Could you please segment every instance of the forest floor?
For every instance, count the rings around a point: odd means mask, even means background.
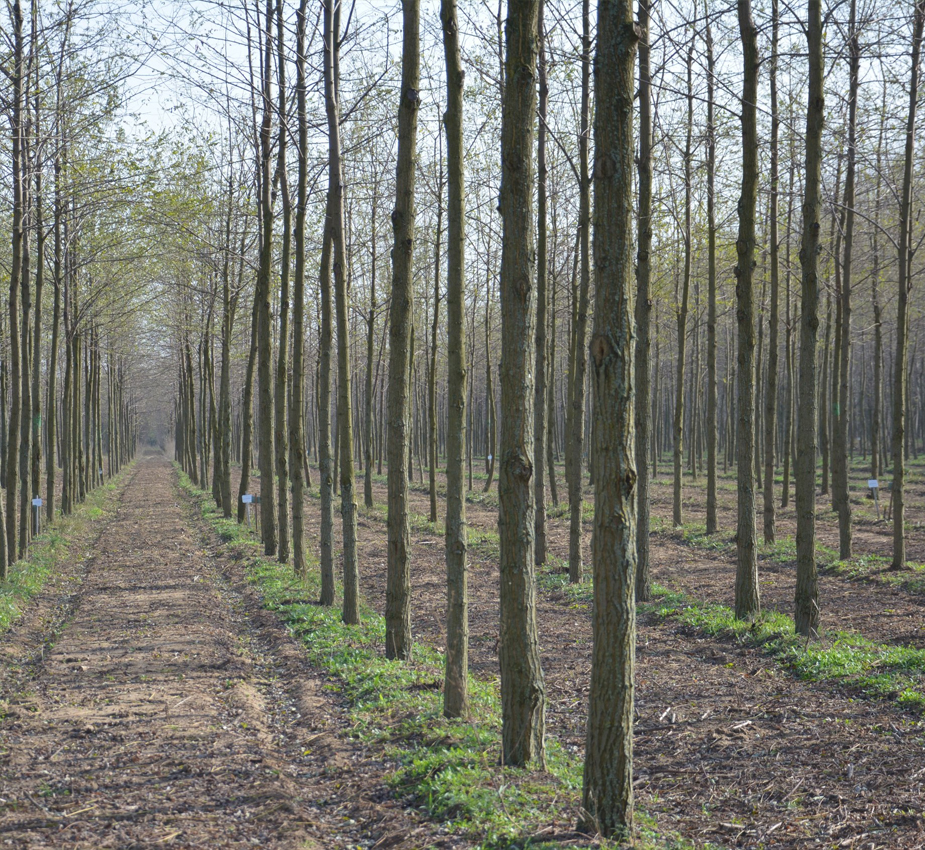
[[[88,558],[70,563],[70,573],[51,582],[3,638],[2,668],[3,719],[0,723],[0,845],[20,848],[261,847],[368,847],[384,834],[404,834],[413,846],[454,846],[432,826],[398,804],[383,783],[384,766],[344,733],[345,713],[293,640],[244,582],[241,566],[212,553],[178,492],[173,467],[164,460],[140,462],[131,472],[114,515],[105,524]]]
[[[133,467],[110,515],[99,521],[99,536],[38,594],[0,642],[0,847],[263,847],[438,848],[479,846],[599,846],[571,831],[578,816],[577,783],[491,768],[490,805],[514,816],[516,785],[528,801],[548,795],[547,822],[506,843],[500,831],[489,842],[477,823],[454,824],[455,804],[436,817],[436,768],[425,756],[456,733],[428,715],[417,725],[380,684],[378,631],[331,631],[328,644],[310,642],[323,632],[322,609],[294,598],[290,583],[272,601],[254,570],[260,559],[203,518],[167,461],[147,459]],[[920,696],[925,693],[924,595],[915,563],[905,575],[883,572],[890,531],[867,516],[872,508],[857,494],[857,562],[850,570],[834,562],[822,572],[820,593],[825,631],[820,641],[775,653],[763,639],[710,628],[709,617],[730,602],[735,566],[731,537],[736,496],[730,479],[721,480],[720,534],[707,539],[695,521],[703,484],[687,487],[687,511],[695,522],[679,530],[669,529],[670,487],[661,479],[654,488],[653,576],[662,587],[655,602],[639,609],[635,772],[638,804],[655,833],[684,839],[673,846],[772,848],[925,848],[925,727]],[[538,624],[548,699],[547,724],[553,755],[581,765],[590,667],[591,629],[589,584],[570,588],[564,578],[568,518],[554,509],[549,522],[550,564],[539,573]],[[445,584],[442,525],[427,522],[429,498],[419,484],[411,490],[413,625],[420,664],[433,666],[404,690],[439,703],[439,651],[444,646]],[[467,511],[470,528],[470,666],[478,688],[494,693],[498,675],[497,495],[472,492]],[[384,608],[386,563],[384,478],[373,482],[376,507],[359,512],[361,590],[372,620]],[[788,612],[793,598],[792,515],[781,513],[781,543],[761,549],[761,591],[766,610]],[[867,681],[831,663],[863,638],[867,653],[912,652]],[[910,559],[925,559],[923,477],[917,469],[909,513]],[[314,550],[321,519],[317,491],[306,499],[307,527]],[[829,546],[835,528],[830,512],[820,512],[820,539]],[[483,736],[483,762],[497,764],[497,740]],[[358,689],[379,706],[358,713],[352,700]],[[358,665],[364,665],[338,678],[331,659]],[[898,666],[911,701],[891,689]],[[303,629],[264,606],[295,611]],[[807,659],[831,666],[822,673],[807,670]],[[420,732],[433,723],[433,740]]]
[[[674,831],[698,844],[770,848],[823,847],[925,847],[925,732],[921,711],[907,711],[887,689],[876,699],[837,673],[826,682],[801,680],[788,666],[774,663],[758,641],[737,640],[669,615],[657,604],[639,609],[635,778],[639,803],[666,833]],[[568,519],[554,510],[548,525],[550,567],[540,574],[538,625],[548,699],[549,736],[579,754],[583,747],[592,637],[589,592],[577,592],[548,574],[567,572]],[[834,657],[845,638],[901,648],[925,648],[924,596],[915,582],[876,581],[889,562],[874,561],[873,567],[846,575],[825,568],[820,580],[820,598],[826,631],[821,642]],[[727,479],[720,491],[720,536],[706,540],[696,525],[673,531],[663,517],[651,539],[653,579],[701,605],[731,604],[735,570],[734,530],[735,480]],[[476,677],[497,678],[498,593],[496,492],[473,492],[466,509],[470,532],[470,666]],[[412,567],[413,623],[416,640],[440,647],[444,642],[445,578],[441,526],[428,524],[429,500],[424,486],[414,485],[410,502],[414,543]],[[375,509],[361,509],[359,552],[364,596],[381,613],[385,605],[384,479],[374,479]],[[780,544],[764,548],[759,566],[765,609],[791,611],[794,588],[792,549],[793,507],[778,516]],[[860,492],[855,500],[855,548],[862,560],[890,555],[890,526],[872,518],[873,509]],[[919,477],[912,488],[908,516],[909,558],[925,560],[924,493]],[[837,524],[820,496],[819,538],[822,544],[837,545]],[[670,519],[671,486],[662,477],[653,490],[653,513]],[[919,655],[911,681],[920,694],[925,683]],[[687,488],[691,515],[705,484]],[[318,501],[309,499],[312,533],[318,533]],[[590,512],[585,510],[585,557],[590,553]],[[908,574],[915,578],[922,569],[913,563]]]

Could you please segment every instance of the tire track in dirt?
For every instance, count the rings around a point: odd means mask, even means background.
[[[213,848],[248,847],[379,847],[448,846],[399,805],[388,802],[379,764],[338,734],[343,726],[342,710],[321,689],[322,682],[278,623],[238,589],[244,578],[202,549],[202,530],[192,527],[167,461],[140,463],[114,518],[97,545],[94,561],[78,593],[72,617],[16,698],[10,701],[0,728],[0,844],[24,848],[173,846]]]

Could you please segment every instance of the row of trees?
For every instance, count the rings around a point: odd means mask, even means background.
[[[249,483],[255,448],[261,481],[264,552],[305,571],[303,500],[313,454],[320,470],[322,603],[334,604],[334,499],[340,493],[345,622],[359,620],[355,457],[363,458],[366,503],[372,503],[373,462],[386,455],[389,497],[386,654],[404,660],[412,653],[408,487],[415,460],[427,467],[436,520],[438,446],[445,450],[448,614],[445,708],[450,717],[467,714],[465,464],[483,447],[488,490],[497,469],[500,534],[503,757],[511,765],[544,759],[544,692],[535,609],[535,565],[546,560],[546,501],[554,493],[556,449],[564,453],[570,530],[569,575],[584,580],[581,511],[587,462],[596,489],[592,551],[595,635],[585,774],[586,824],[609,835],[631,827],[634,603],[649,596],[649,485],[662,451],[673,450],[674,522],[682,523],[684,448],[695,474],[706,451],[707,531],[718,531],[717,477],[721,454],[738,474],[736,612],[742,618],[758,613],[758,516],[768,541],[777,533],[777,502],[790,500],[790,463],[795,483],[797,559],[796,628],[809,637],[820,628],[815,563],[817,439],[839,520],[842,557],[851,556],[850,456],[866,450],[875,476],[882,473],[885,435],[891,434],[895,564],[903,565],[904,452],[917,450],[919,432],[905,427],[907,408],[921,411],[921,361],[908,362],[909,336],[920,337],[922,318],[907,299],[915,273],[915,128],[922,4],[903,10],[889,39],[876,30],[871,8],[832,8],[824,17],[840,41],[823,54],[824,14],[819,0],[783,14],[775,2],[758,22],[748,0],[738,0],[736,18],[698,5],[685,14],[601,0],[594,29],[589,1],[575,18],[557,4],[527,0],[460,19],[451,1],[440,6],[444,72],[436,72],[416,1],[403,0],[400,63],[375,21],[342,20],[337,3],[323,3],[313,24],[304,2],[293,12],[274,2],[224,11],[226,26],[238,33],[251,75],[187,79],[215,98],[226,127],[211,178],[195,188],[209,198],[176,238],[196,270],[174,289],[177,455],[192,476],[211,480],[216,501],[230,517]],[[427,98],[444,103],[445,141],[423,160],[422,131],[438,139],[442,128],[426,119]],[[850,296],[863,279],[873,320],[860,335]],[[379,283],[388,252],[380,221],[393,198],[388,297]],[[237,500],[232,500],[231,455],[242,461]],[[911,57],[911,76],[893,77],[897,56]],[[862,108],[878,128],[877,134],[859,132]],[[883,71],[881,89],[871,96],[873,70]],[[781,465],[786,479],[782,497],[773,488]],[[845,92],[842,108],[825,107],[837,91]],[[828,308],[819,346],[821,295]],[[250,324],[234,322],[251,305]]]
[[[6,494],[0,507],[4,530],[0,537],[0,577],[6,578],[8,565],[25,554],[35,529],[33,499],[43,497],[45,514],[50,522],[59,510],[66,514],[134,455],[137,439],[137,410],[130,380],[130,361],[113,325],[124,322],[131,303],[118,297],[120,268],[100,259],[114,253],[113,239],[122,210],[112,208],[113,191],[124,175],[99,170],[113,149],[105,134],[112,125],[114,88],[100,85],[99,73],[116,71],[122,64],[117,54],[103,53],[94,68],[86,51],[102,42],[101,30],[78,3],[69,3],[49,13],[38,4],[9,3],[0,65],[6,80],[1,107],[8,122],[6,215],[11,239],[3,260],[9,282],[0,322],[0,476]]]

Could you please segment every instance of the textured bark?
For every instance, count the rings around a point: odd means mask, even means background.
[[[822,41],[821,0],[807,0],[808,26],[807,33],[809,63],[803,210],[803,229],[800,254],[802,273],[801,296],[798,433],[795,461],[795,485],[797,568],[794,618],[796,632],[807,637],[817,634],[819,629],[818,583],[815,555],[816,409],[816,351],[819,297],[818,260],[820,241],[822,135],[824,123],[823,54]]]
[[[371,271],[369,312],[367,320],[367,334],[366,343],[367,359],[366,372],[364,422],[364,504],[368,509],[374,506],[372,487],[374,382],[373,377],[373,365],[377,303],[377,294],[376,289],[378,262],[377,241],[377,222],[379,190],[377,181],[374,187],[371,205]]]
[[[278,561],[288,563],[290,553],[289,456],[288,448],[287,399],[289,380],[289,316],[292,207],[287,175],[286,156],[289,128],[287,118],[287,99],[285,79],[285,65],[283,14],[283,3],[278,3],[276,9],[277,29],[278,85],[278,108],[279,126],[277,153],[277,178],[279,182],[283,216],[282,250],[280,256],[280,285],[278,347],[275,377],[274,441],[278,513]]]
[[[880,274],[880,252],[879,233],[881,213],[882,169],[882,155],[886,122],[887,85],[885,79],[883,83],[884,97],[876,157],[876,168],[877,178],[875,195],[874,222],[871,238],[871,295],[874,323],[874,343],[873,394],[870,438],[871,442],[871,460],[870,475],[872,479],[877,479],[881,472],[882,463],[880,442],[881,438],[882,356],[883,351],[882,334],[882,310],[879,298]]]
[[[258,395],[257,414],[258,460],[260,475],[260,515],[263,549],[265,556],[275,556],[277,552],[277,520],[275,506],[274,420],[271,309],[271,272],[273,229],[273,203],[271,193],[271,138],[273,106],[271,99],[271,81],[272,33],[274,1],[266,0],[264,47],[261,76],[263,114],[259,130],[260,209],[261,223],[260,243],[255,298],[257,306],[257,361]]]
[[[355,474],[353,454],[353,436],[349,330],[347,296],[347,272],[344,233],[344,189],[340,134],[339,76],[340,3],[332,9],[333,0],[324,3],[325,35],[324,88],[328,136],[328,224],[331,242],[331,254],[337,335],[338,390],[337,418],[343,549],[343,621],[348,624],[359,624],[359,577],[356,545],[357,537],[357,507],[355,499]]]
[[[306,20],[307,0],[301,0],[297,12],[296,47],[296,82],[298,138],[297,149],[298,171],[296,194],[296,212],[294,238],[295,260],[293,283],[293,329],[292,378],[288,424],[288,442],[292,489],[292,523],[293,569],[295,574],[303,579],[306,575],[304,516],[304,470],[306,463],[303,396],[305,379],[304,356],[305,224],[307,198],[307,139]]]
[[[253,432],[253,388],[257,349],[257,327],[258,305],[255,297],[252,307],[250,334],[250,344],[245,372],[245,376],[241,415],[242,419],[242,438],[241,475],[238,488],[237,509],[237,520],[239,524],[244,522],[246,510],[242,498],[244,494],[248,493],[250,481]]]
[[[333,606],[335,599],[335,584],[333,558],[333,526],[334,464],[332,456],[331,433],[331,355],[333,336],[333,317],[331,267],[332,241],[330,223],[331,200],[329,195],[328,200],[319,269],[319,285],[321,321],[319,343],[318,398],[319,433],[319,492],[321,504],[320,532],[319,537],[321,588],[320,603],[325,606]]]
[[[779,322],[779,164],[779,120],[777,78],[779,21],[778,0],[772,0],[772,48],[770,68],[771,117],[770,162],[770,206],[769,215],[770,237],[770,291],[767,376],[767,382],[765,392],[764,431],[763,534],[765,543],[772,543],[775,538],[775,513],[774,486],[776,419],[778,400],[779,344],[778,340]]]
[[[837,460],[834,470],[833,491],[836,495],[836,507],[839,518],[839,546],[841,559],[849,559],[852,553],[851,508],[850,502],[848,447],[850,406],[849,383],[851,340],[851,297],[856,165],[857,107],[859,85],[860,49],[856,24],[856,0],[852,0],[850,8],[849,31],[849,97],[848,146],[843,211],[844,215],[843,248],[841,283],[841,341],[839,349],[838,378],[838,401],[835,410],[835,442],[833,450]]]
[[[388,566],[386,612],[386,655],[390,658],[410,659],[412,648],[410,598],[410,530],[408,510],[409,444],[411,425],[409,415],[410,373],[413,295],[413,258],[415,215],[414,191],[419,98],[420,0],[402,0],[403,27],[402,74],[398,115],[399,127],[399,146],[396,173],[396,201],[393,216],[392,296],[389,333],[390,347],[388,398]]]
[[[651,267],[650,258],[652,239],[652,164],[651,160],[652,130],[649,29],[650,25],[649,0],[638,0],[638,19],[640,34],[638,49],[639,71],[639,127],[638,188],[637,257],[636,268],[637,296],[635,311],[637,334],[635,350],[635,376],[636,392],[635,415],[635,439],[637,470],[637,519],[638,523],[635,597],[638,602],[648,601],[652,594],[649,564],[650,480],[649,457],[651,392],[649,376],[650,366],[650,331],[652,303],[650,289]]]
[[[442,0],[441,12],[447,79],[447,109],[444,117],[447,139],[448,196],[447,205],[448,238],[447,293],[447,350],[448,372],[447,401],[447,492],[445,549],[447,572],[447,629],[444,695],[444,714],[448,717],[466,718],[469,713],[468,677],[468,630],[467,539],[463,471],[463,454],[466,444],[466,405],[465,270],[465,221],[463,111],[464,77],[460,54],[456,0]]]
[[[759,59],[757,45],[757,32],[751,13],[750,0],[736,0],[743,55],[744,77],[741,107],[742,139],[742,189],[738,207],[739,228],[737,241],[736,292],[738,335],[737,358],[737,488],[738,492],[737,551],[737,567],[735,591],[735,616],[740,619],[756,615],[760,610],[757,570],[756,495],[755,470],[755,315],[753,276],[755,265],[755,220],[758,174],[757,101]]]
[[[538,14],[538,33],[539,46],[538,69],[539,97],[537,160],[537,241],[535,369],[536,377],[534,404],[535,455],[534,462],[535,534],[535,562],[538,567],[546,562],[547,553],[546,530],[547,357],[547,276],[548,270],[547,247],[547,203],[546,126],[548,98],[544,22],[544,0],[540,0]]]
[[[591,187],[588,162],[589,158],[591,63],[590,0],[582,0],[582,100],[579,142],[579,236],[580,282],[578,296],[575,303],[572,342],[570,350],[570,379],[569,402],[566,418],[566,469],[570,514],[569,539],[569,574],[571,583],[580,583],[583,579],[582,546],[582,514],[583,492],[582,473],[584,445],[585,384],[587,361],[586,345],[588,309],[591,275],[590,238],[590,199]]]
[[[500,655],[502,718],[502,762],[511,765],[525,765],[535,760],[545,764],[545,690],[538,647],[534,553],[533,449],[534,273],[533,193],[534,189],[533,132],[536,108],[536,81],[538,0],[523,0],[510,6],[506,28],[505,81],[502,111],[502,170],[500,202],[503,229],[500,283],[502,327],[501,360],[501,418],[499,487],[500,577]]]
[[[427,439],[430,511],[429,518],[431,523],[437,523],[437,487],[436,483],[437,465],[437,416],[436,393],[437,348],[439,320],[441,248],[443,221],[443,192],[445,182],[442,169],[442,150],[441,152],[441,169],[438,184],[437,223],[436,228],[434,270],[434,309],[431,330],[430,358],[427,379]]]
[[[908,316],[908,300],[912,287],[911,262],[914,249],[911,243],[912,191],[915,156],[915,125],[919,78],[919,64],[925,14],[925,0],[917,0],[915,5],[910,83],[910,96],[906,128],[904,170],[899,215],[900,242],[898,247],[896,353],[894,362],[893,421],[893,437],[892,441],[893,467],[892,499],[893,503],[893,569],[904,569],[906,560],[904,531],[905,497],[904,488],[905,466],[904,446],[906,407]]]
[[[683,476],[682,463],[685,414],[684,392],[685,388],[687,325],[691,276],[692,250],[691,227],[691,172],[693,109],[692,71],[693,67],[693,39],[687,52],[687,99],[688,107],[685,151],[684,156],[685,174],[684,227],[684,262],[681,294],[677,315],[677,351],[675,399],[673,426],[673,525],[679,527],[683,523],[682,500]]]
[[[633,837],[633,732],[635,641],[636,501],[636,464],[634,440],[634,326],[632,232],[633,200],[633,136],[634,64],[637,36],[633,24],[631,0],[601,0],[598,6],[598,38],[595,65],[595,207],[594,248],[596,291],[594,329],[590,346],[593,384],[592,455],[595,474],[593,651],[584,770],[583,807],[587,824],[605,837]]]
[[[706,532],[713,535],[718,530],[716,477],[717,473],[717,385],[716,362],[717,292],[716,261],[715,178],[716,162],[716,132],[714,115],[715,101],[715,63],[712,33],[709,14],[707,14],[705,35],[707,59],[707,180],[708,252],[708,305],[707,328],[707,471]]]

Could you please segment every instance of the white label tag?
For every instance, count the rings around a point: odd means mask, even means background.
[[[36,507],[40,507],[43,505],[43,501],[41,498],[37,497],[32,500],[32,505]]]
[[[253,494],[245,494],[241,498],[243,504],[248,504],[252,503],[253,499]]]
[[[878,480],[876,479],[869,479],[867,485],[869,489],[877,489],[879,485],[878,484]]]

